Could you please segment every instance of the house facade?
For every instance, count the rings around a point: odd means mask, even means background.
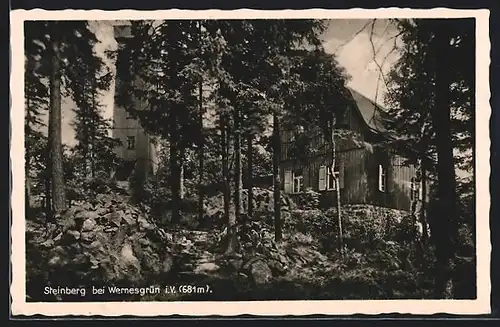
[[[337,120],[337,129],[334,172],[339,177],[340,200],[342,204],[366,204],[402,210],[410,211],[413,200],[422,200],[422,194],[421,189],[416,181],[416,167],[406,164],[404,157],[393,149],[381,144],[387,131],[384,127],[384,120],[388,118],[386,112],[370,100],[354,90],[348,88],[351,104],[344,112],[343,117]],[[289,195],[299,194],[308,188],[321,193],[321,201],[335,203],[336,192],[334,180],[330,174],[329,166],[332,156],[332,152],[321,131],[315,128],[305,131],[296,129],[284,129],[281,134],[281,170],[282,190]],[[301,134],[308,138],[308,147],[313,150],[302,158],[297,154],[296,145]]]
[[[115,149],[116,153],[124,162],[122,166],[117,169],[115,176],[117,180],[126,180],[131,176],[132,172],[139,174],[144,180],[155,175],[158,165],[157,157],[158,147],[151,136],[148,135],[138,120],[133,118],[126,109],[116,104],[115,100],[113,111],[113,137],[119,139],[122,144]],[[131,37],[130,26],[114,26],[114,35],[119,47],[125,38]],[[115,83],[115,95],[118,91],[119,87],[123,87],[117,76]],[[137,108],[141,108],[142,103],[136,103]]]

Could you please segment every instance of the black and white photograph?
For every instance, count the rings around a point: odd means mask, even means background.
[[[489,152],[488,125],[489,113],[488,54],[479,56],[478,17],[454,14],[411,15],[412,10],[402,10],[389,17],[366,11],[363,16],[332,14],[290,17],[248,15],[175,17],[147,15],[111,20],[104,15],[25,19],[19,22],[21,49],[17,53],[19,92],[17,116],[24,102],[23,123],[12,135],[20,144],[12,160],[19,204],[14,209],[13,226],[23,259],[13,260],[13,279],[23,294],[17,298],[18,308],[49,302],[51,311],[60,303],[73,303],[85,313],[84,304],[105,302],[117,312],[134,303],[191,302],[190,310],[217,313],[222,303],[280,307],[280,312],[293,314],[293,301],[318,300],[308,309],[334,302],[337,312],[346,300],[358,300],[353,313],[362,313],[380,300],[388,312],[398,311],[383,300],[414,300],[411,311],[427,300],[460,300],[446,307],[470,311],[481,296],[479,311],[489,310],[489,266],[488,192]],[[425,311],[439,310],[439,302],[427,302]]]

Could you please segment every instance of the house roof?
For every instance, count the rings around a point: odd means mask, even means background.
[[[377,104],[362,94],[355,90],[349,87],[347,87],[355,103],[357,108],[363,119],[370,129],[376,132],[384,133],[388,131],[384,123],[390,118],[385,109],[382,109],[380,105]]]

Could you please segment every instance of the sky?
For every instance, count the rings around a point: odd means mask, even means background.
[[[373,20],[354,19],[329,20],[328,27],[322,37],[324,47],[327,52],[336,54],[339,63],[351,78],[348,85],[359,92],[378,103],[382,103],[383,96],[386,88],[380,72],[387,73],[398,57],[394,42],[396,31],[395,27],[390,24],[388,20],[379,19],[372,25]],[[96,53],[104,57],[104,51],[116,49],[117,45],[113,33],[113,25],[126,22],[114,21],[91,21],[90,26],[100,42],[96,46]],[[70,145],[75,145],[72,123],[74,116],[72,110],[75,106],[71,99],[65,98],[62,103],[63,129],[62,133],[63,143]],[[105,118],[112,118],[112,114],[114,102],[114,82],[113,80],[110,90],[102,95],[103,113]],[[105,61],[109,66],[114,74],[116,68],[109,59],[105,58]]]

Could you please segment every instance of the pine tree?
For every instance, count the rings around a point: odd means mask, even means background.
[[[301,161],[307,158],[315,152],[321,150],[312,148],[311,137],[318,130],[326,141],[327,149],[322,149],[331,153],[328,168],[337,186],[337,209],[339,229],[339,248],[342,254],[343,249],[342,238],[342,221],[340,213],[340,191],[338,185],[338,176],[334,175],[336,160],[336,140],[345,137],[343,132],[338,129],[337,123],[343,116],[345,111],[351,104],[345,85],[348,77],[336,61],[335,56],[325,53],[321,46],[313,50],[299,50],[291,51],[288,56],[289,64],[288,79],[288,92],[284,93],[284,102],[287,109],[281,119],[287,129],[298,126],[302,126],[303,132],[293,132],[295,142],[291,149],[290,155],[297,160]],[[275,144],[279,144],[277,139]]]
[[[473,142],[474,124],[474,21],[465,19],[440,21],[442,20],[398,20],[396,23],[402,34],[403,46],[400,58],[390,75],[389,89],[387,101],[393,117],[392,129],[405,137],[392,142],[397,146],[406,145],[406,149],[411,149],[410,163],[421,163],[422,171],[437,184],[436,205],[432,206],[436,212],[429,210],[428,218],[431,229],[431,239],[436,247],[437,264],[439,272],[436,287],[438,297],[450,297],[451,274],[450,265],[452,265],[457,243],[457,228],[459,217],[457,188],[455,172],[457,168],[470,170],[472,161],[471,151]],[[458,154],[454,159],[454,152]]]
[[[132,22],[132,37],[128,40],[119,54],[117,63],[120,80],[128,87],[123,87],[117,101],[125,107],[133,116],[137,117],[148,133],[168,139],[170,148],[170,170],[172,201],[172,223],[180,222],[180,210],[182,182],[182,175],[185,153],[196,144],[200,145],[202,134],[199,123],[201,106],[198,92],[201,79],[206,75],[210,75],[212,70],[217,64],[220,42],[218,42],[217,31],[208,23],[193,21],[163,21],[155,25],[151,22]],[[149,104],[146,109],[133,107],[136,102]]]
[[[38,182],[37,180],[33,181],[32,178],[41,177],[37,166],[45,161],[40,161],[39,153],[38,149],[46,147],[41,130],[45,125],[43,121],[43,116],[48,109],[48,90],[47,83],[42,82],[47,80],[47,71],[44,71],[40,61],[42,58],[43,48],[38,44],[32,42],[33,34],[39,32],[27,25],[25,28],[26,33],[25,44],[25,120],[24,128],[25,130],[25,201],[27,212],[29,211],[31,198],[32,182]],[[49,193],[44,196],[48,197]]]
[[[89,28],[89,23],[84,21],[31,21],[25,23],[27,54],[36,52],[38,65],[43,74],[38,77],[38,83],[46,84],[41,76],[48,76],[49,102],[48,150],[49,156],[47,166],[51,176],[51,190],[52,206],[56,214],[66,209],[66,200],[63,161],[63,148],[61,136],[61,96],[70,96],[78,103],[78,96],[85,93],[79,68],[84,67],[96,67],[91,63],[99,60],[92,51],[97,40],[94,34]]]

